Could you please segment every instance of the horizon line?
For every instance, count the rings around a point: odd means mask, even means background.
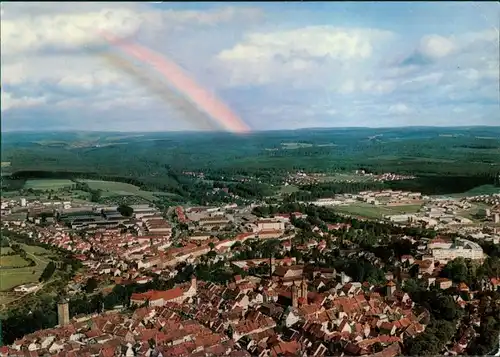
[[[27,129],[2,130],[0,134],[7,133],[59,133],[63,132],[70,133],[142,133],[146,134],[161,133],[217,133],[221,134],[223,133],[235,135],[246,135],[256,133],[283,131],[319,130],[327,130],[344,129],[356,130],[371,129],[375,130],[380,129],[451,129],[458,128],[462,129],[467,128],[500,128],[500,125],[476,125],[470,124],[468,125],[462,125],[442,126],[438,125],[432,126],[427,125],[421,126],[417,125],[399,126],[380,126],[376,127],[366,126],[347,126],[325,127],[308,127],[289,129],[285,128],[275,129],[269,129],[253,130],[247,133],[236,133],[220,130],[152,130],[148,131],[126,130],[108,130],[104,129],[100,130],[61,129],[51,130],[25,130]]]

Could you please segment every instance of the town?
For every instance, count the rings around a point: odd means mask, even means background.
[[[385,190],[345,194],[317,201],[278,205],[259,203],[241,207],[236,204],[194,207],[174,206],[163,211],[151,204],[109,206],[69,201],[13,199],[2,201],[3,235],[13,255],[33,244],[68,254],[77,266],[57,292],[57,320],[50,327],[16,336],[0,349],[0,356],[37,355],[76,356],[288,356],[369,355],[391,357],[406,353],[460,355],[472,349],[491,354],[496,336],[485,342],[481,332],[499,310],[500,268],[498,249],[498,195],[458,199],[436,199],[409,192]],[[2,294],[2,308],[11,310],[23,302],[41,295],[51,286],[51,275],[42,279],[12,286]],[[384,214],[376,220],[349,215],[340,208],[354,201],[376,207],[419,205],[419,211],[411,214]],[[480,224],[461,216],[475,202],[489,205],[480,212]],[[429,338],[439,330],[440,338],[429,348]],[[41,255],[26,253],[35,259],[42,259]]]
[[[0,357],[295,357],[500,356],[500,124],[498,15],[498,2],[299,2],[229,4],[225,2],[200,3],[183,1],[66,3],[5,1],[0,4],[2,36],[0,227]]]

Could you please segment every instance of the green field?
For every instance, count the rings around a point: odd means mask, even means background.
[[[71,187],[74,183],[70,180],[58,179],[34,179],[32,180],[27,180],[24,186],[25,189],[44,190],[55,190],[67,187]]]
[[[153,192],[140,190],[140,188],[134,185],[120,182],[111,181],[89,180],[79,180],[80,182],[88,184],[89,187],[94,190],[102,190],[102,197],[117,196],[138,196],[150,201],[156,200]]]
[[[477,186],[472,189],[462,193],[451,195],[449,196],[458,198],[474,196],[485,195],[500,194],[500,187],[496,187],[493,185],[483,185],[481,186]]]
[[[0,250],[0,255],[1,255],[4,254],[2,255],[8,254],[14,251],[9,247],[1,247]]]
[[[293,185],[286,185],[288,186],[283,185],[280,190],[280,193],[285,194],[290,194],[299,191],[299,188],[297,186]]]
[[[37,246],[25,245],[23,244],[22,246],[23,250],[24,250],[29,254],[49,255],[53,254],[52,253],[52,252],[42,247]]]
[[[475,203],[471,203],[471,208],[464,210],[459,211],[458,214],[459,215],[465,218],[467,218],[473,220],[481,220],[484,215],[484,209],[490,208],[491,206],[487,204],[480,202],[473,202]]]
[[[3,268],[16,267],[20,267],[24,266],[28,264],[28,262],[20,256],[18,255],[0,255],[0,267]],[[3,276],[3,271],[2,273],[2,278]]]
[[[380,219],[387,215],[410,214],[418,212],[422,205],[414,205],[392,206],[375,206],[370,204],[364,203],[358,203],[344,206],[336,206],[334,209],[339,212],[347,214],[352,215],[368,218]]]
[[[6,269],[1,271],[0,287],[0,291],[7,291],[19,285],[28,283],[37,282],[41,274],[50,260],[49,256],[40,256],[33,253],[50,255],[53,254],[49,251],[40,247],[21,244],[21,246],[26,252],[29,257],[35,261],[36,265],[37,266],[12,269]],[[17,266],[27,264],[27,262],[19,256],[1,256],[0,259],[2,264],[10,264],[10,266]],[[5,302],[0,294],[0,304]]]

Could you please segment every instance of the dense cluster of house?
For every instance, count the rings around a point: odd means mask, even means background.
[[[323,198],[313,202],[313,204],[320,206],[348,205],[362,202],[374,205],[398,206],[423,204],[422,203],[429,198],[420,193],[407,191],[386,189],[388,190],[372,191],[363,191],[356,194],[338,194],[331,198]]]
[[[416,268],[418,280],[429,288],[454,289],[453,299],[463,308],[477,308],[476,293],[463,283],[453,284],[451,280],[440,277],[441,270],[449,261],[458,257],[481,261],[485,258],[481,247],[472,241],[461,238],[450,240],[440,237],[430,240],[405,237],[418,246],[415,256],[407,255],[390,262],[396,271],[386,271],[385,263],[373,253],[354,248],[339,251],[342,258],[362,258],[385,272],[386,284],[377,287],[367,282],[355,282],[343,272],[298,265],[295,258],[267,258],[236,260],[235,255],[249,247],[245,245],[246,240],[278,238],[276,252],[285,254],[293,249],[307,254],[314,247],[320,254],[328,253],[337,235],[335,231],[350,231],[350,224],[332,224],[311,228],[317,236],[299,244],[295,241],[290,214],[278,214],[271,218],[261,219],[250,216],[238,222],[230,212],[234,207],[217,208],[197,207],[185,209],[181,207],[174,208],[175,221],[188,225],[187,235],[174,236],[167,220],[149,208],[135,210],[135,216],[121,223],[140,228],[133,233],[124,233],[120,227],[95,227],[84,234],[72,233],[62,225],[41,226],[17,224],[10,227],[39,241],[71,252],[86,267],[75,276],[68,288],[69,293],[78,293],[91,277],[103,283],[99,285],[138,283],[144,284],[152,280],[154,274],[167,279],[176,277],[178,263],[198,264],[203,260],[213,263],[223,261],[247,272],[254,268],[269,267],[269,273],[245,277],[235,276],[233,282],[223,285],[199,281],[194,277],[188,282],[163,291],[151,290],[131,295],[131,305],[137,307],[133,314],[116,312],[62,319],[61,326],[29,335],[0,351],[0,356],[128,356],[209,356],[216,355],[265,357],[283,355],[327,356],[333,351],[350,355],[396,356],[401,352],[402,339],[415,337],[424,331],[428,315],[424,309],[416,309],[408,294],[401,291],[412,268]],[[458,342],[448,348],[450,354],[461,354],[475,334],[465,334]],[[232,232],[227,237],[217,236],[217,229],[232,222],[244,227],[245,232]],[[482,281],[481,290],[497,290],[500,286],[500,277]],[[100,214],[113,218],[113,212],[101,208]],[[297,218],[306,216],[295,212]],[[167,231],[153,232],[167,227]],[[478,318],[472,324],[480,323]]]
[[[279,356],[286,352],[292,355],[302,354],[314,356],[327,356],[331,344],[335,343],[340,351],[352,355],[396,356],[400,351],[400,344],[404,338],[415,336],[425,330],[426,311],[417,312],[411,299],[391,282],[385,287],[376,287],[368,283],[345,282],[332,280],[332,271],[319,269],[307,270],[298,265],[277,266],[271,277],[263,279],[235,277],[233,282],[226,285],[198,282],[194,276],[190,282],[166,291],[149,291],[145,293],[132,295],[131,303],[138,307],[132,315],[114,312],[91,316],[78,316],[53,329],[38,331],[24,337],[2,351],[3,356],[24,356],[27,350],[30,356],[41,356],[48,353],[55,356],[152,356],[156,353],[166,356],[205,356],[218,355],[241,356]]]
[[[392,357],[401,354],[401,342],[407,338],[413,338],[424,331],[430,315],[424,308],[416,308],[408,294],[399,289],[399,279],[393,280],[391,275],[385,286],[375,286],[367,282],[354,282],[347,276],[332,269],[318,268],[271,260],[270,276],[261,278],[234,276],[234,280],[225,285],[199,281],[193,276],[189,282],[164,291],[152,290],[131,295],[131,305],[137,307],[133,313],[108,312],[104,314],[61,319],[58,327],[33,333],[0,350],[0,356],[42,356],[48,354],[55,356],[211,356],[217,355],[238,356],[263,356],[302,355],[322,357],[334,352],[353,356],[370,355],[382,357]],[[472,328],[480,325],[480,316],[476,312],[471,321],[471,328],[463,330],[463,335],[448,347],[448,355],[462,354],[474,335]],[[478,310],[479,301],[474,299],[474,293],[463,283],[457,285],[455,299],[460,307]],[[442,289],[452,288],[451,280],[435,278],[428,281]],[[404,266],[423,263],[405,255],[401,260]],[[431,269],[424,265],[419,273],[420,278],[425,279]],[[500,279],[492,279],[490,284],[499,287]]]
[[[224,355],[234,357],[244,357],[251,356],[245,351],[239,350],[233,341],[224,334],[212,332],[209,328],[192,319],[185,319],[179,314],[168,308],[139,308],[131,315],[122,314],[117,312],[110,312],[99,315],[83,316],[76,316],[66,325],[47,330],[41,330],[29,335],[25,336],[10,346],[0,348],[0,356],[36,356],[75,357],[151,356],[195,356],[193,357]]]
[[[409,180],[415,179],[414,176],[394,174],[395,173],[384,173],[380,174],[366,173],[365,170],[357,170],[352,174],[347,174],[330,177],[337,182],[346,182],[348,183],[359,182],[360,178],[366,180],[377,182],[379,182]],[[284,183],[286,185],[294,184],[299,185],[319,183],[324,180],[327,175],[323,173],[307,173],[298,171],[298,172],[289,174]]]

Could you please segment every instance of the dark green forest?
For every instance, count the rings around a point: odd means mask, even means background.
[[[240,192],[244,196],[252,196],[255,190],[259,191],[258,196],[266,196],[271,192],[264,186],[228,182],[229,177],[250,177],[264,184],[278,184],[287,173],[299,171],[324,173],[349,172],[360,169],[377,174],[390,172],[418,176],[417,180],[386,183],[383,187],[416,191],[428,194],[459,193],[484,184],[497,184],[500,170],[500,127],[478,127],[470,128],[337,129],[314,129],[291,131],[258,132],[240,136],[223,133],[142,133],[126,135],[122,133],[3,133],[2,162],[10,162],[9,166],[2,167],[2,187],[6,190],[21,189],[28,178],[87,178],[118,181],[134,184],[145,190],[171,192],[183,197],[193,197],[193,187],[201,191],[214,187],[213,182],[225,177],[224,185]],[[347,192],[357,189],[356,185],[331,185],[313,189],[305,187],[297,194],[303,197],[322,197],[318,191]],[[202,182],[184,174],[185,171],[204,172],[206,180]],[[373,183],[374,189],[382,185]]]

